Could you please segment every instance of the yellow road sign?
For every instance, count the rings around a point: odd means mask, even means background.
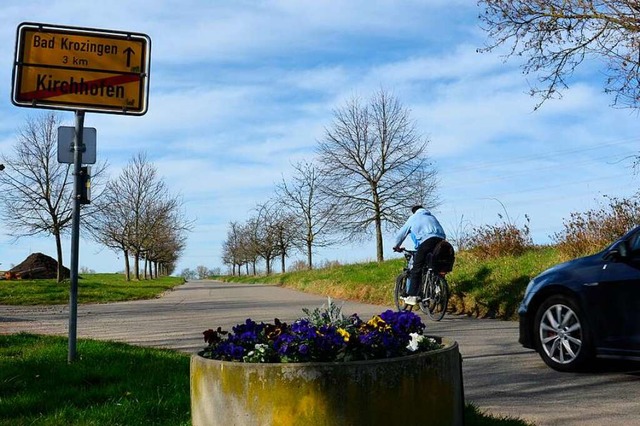
[[[12,90],[12,102],[19,106],[86,110],[100,112],[139,115],[146,113],[148,98],[150,51],[150,38],[144,34],[127,32],[27,23],[18,26]]]

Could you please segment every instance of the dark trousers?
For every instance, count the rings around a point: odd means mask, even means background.
[[[413,267],[410,273],[410,283],[408,291],[408,296],[416,296],[422,283],[423,269],[430,260],[431,254],[438,243],[444,239],[437,237],[433,237],[426,240],[419,245],[413,260]]]

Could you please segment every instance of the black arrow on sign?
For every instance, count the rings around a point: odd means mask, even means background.
[[[130,61],[132,53],[133,54],[135,54],[134,50],[129,47],[123,51],[125,52],[127,56],[126,65],[128,68],[130,65]]]

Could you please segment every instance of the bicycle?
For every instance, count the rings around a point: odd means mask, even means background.
[[[448,284],[445,277],[446,272],[436,272],[430,267],[425,267],[423,274],[422,284],[419,289],[418,294],[418,302],[417,306],[432,320],[439,321],[444,317],[448,305],[449,293]],[[414,305],[409,305],[404,302],[404,297],[406,297],[407,285],[407,279],[413,264],[413,259],[416,252],[411,250],[402,249],[406,260],[406,264],[401,274],[397,275],[394,293],[394,300],[398,311],[411,311]]]

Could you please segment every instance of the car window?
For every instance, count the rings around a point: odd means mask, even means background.
[[[630,244],[630,248],[633,254],[635,254],[640,253],[640,233],[636,233],[631,239],[629,242]]]

